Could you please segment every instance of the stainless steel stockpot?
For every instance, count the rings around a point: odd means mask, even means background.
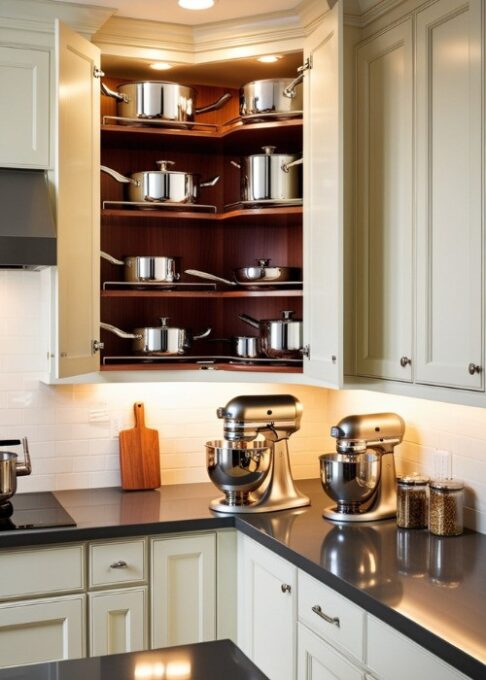
[[[230,161],[233,165],[241,170],[240,183],[240,193],[242,201],[276,200],[302,199],[301,165],[303,161],[301,156],[294,154],[275,154],[275,146],[265,146],[261,148],[264,153],[242,157],[240,162]]]
[[[119,85],[116,92],[101,82],[101,89],[104,94],[118,100],[117,108],[119,116],[127,118],[150,119],[161,119],[182,122],[193,121],[195,114],[203,113],[221,108],[231,98],[231,94],[227,93],[211,104],[200,108],[196,108],[197,91],[191,87],[172,82],[162,81],[139,81]]]
[[[0,440],[0,447],[7,446],[16,446],[22,444],[24,453],[24,462],[19,462],[17,453],[9,451],[0,451],[0,505],[4,504],[15,494],[17,486],[17,477],[20,476],[30,475],[32,468],[28,449],[27,438],[20,440]]]
[[[286,359],[295,358],[302,358],[303,338],[303,327],[302,320],[292,319],[294,311],[282,311],[282,319],[268,320],[257,320],[245,314],[239,315],[239,319],[252,326],[260,330],[261,349],[264,355],[270,358]]]
[[[201,181],[200,174],[169,170],[169,167],[175,163],[164,159],[156,162],[159,167],[159,171],[144,171],[135,173],[127,177],[110,168],[102,165],[100,169],[118,181],[129,185],[129,200],[133,202],[162,203],[197,203],[200,188],[214,186],[219,180],[219,175],[206,181]]]
[[[110,324],[101,322],[100,327],[124,339],[132,339],[132,349],[134,353],[141,355],[166,356],[183,355],[185,351],[191,347],[193,341],[207,337],[213,329],[209,328],[198,334],[194,335],[189,331],[183,328],[171,327],[167,325],[168,317],[160,317],[161,325],[157,327],[145,327],[137,328],[131,333],[122,330]]]
[[[303,103],[302,88],[301,81],[304,76],[299,76],[296,80],[284,79],[268,79],[252,81],[244,85],[240,88],[240,116],[252,115],[260,113],[273,113],[282,114],[302,110]]]
[[[179,280],[180,274],[176,273],[176,263],[174,258],[163,256],[128,256],[121,260],[117,259],[101,250],[100,257],[115,265],[124,266],[124,281],[132,283],[154,282],[169,283]]]

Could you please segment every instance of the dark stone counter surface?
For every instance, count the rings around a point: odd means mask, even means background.
[[[466,530],[461,537],[441,538],[430,535],[427,531],[400,530],[393,519],[367,524],[339,525],[323,519],[321,513],[326,500],[318,480],[305,480],[297,484],[311,498],[312,506],[302,509],[252,515],[217,515],[208,509],[208,502],[219,494],[212,484],[168,486],[156,491],[123,492],[118,488],[56,492],[57,498],[77,522],[77,528],[0,533],[0,548],[128,536],[203,530],[234,526],[348,598],[472,678],[486,678],[486,536]]]
[[[0,670],[0,680],[49,680],[53,678],[57,680],[131,680],[138,678],[180,678],[184,680],[207,680],[211,679],[246,680],[268,680],[266,676],[246,657],[236,645],[229,640],[216,641],[142,652],[136,652],[83,659],[46,663]]]

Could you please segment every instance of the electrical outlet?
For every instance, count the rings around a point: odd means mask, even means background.
[[[439,478],[446,479],[452,477],[452,459],[451,452],[447,450],[436,449],[433,455],[433,470],[434,478]]]

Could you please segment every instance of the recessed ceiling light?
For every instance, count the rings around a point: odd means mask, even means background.
[[[162,71],[164,70],[168,70],[172,68],[172,65],[166,62],[157,62],[150,64],[150,68],[156,70]]]
[[[182,8],[192,10],[202,10],[210,8],[215,4],[215,0],[178,0],[178,3]]]
[[[266,55],[257,58],[258,61],[264,63],[272,63],[276,62],[282,58],[280,55]]]

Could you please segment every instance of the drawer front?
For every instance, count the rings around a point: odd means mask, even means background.
[[[69,546],[53,546],[24,550],[6,550],[0,553],[0,600],[23,597],[22,599],[39,595],[83,590],[85,586],[84,553],[84,545],[71,545]]]
[[[107,543],[92,543],[89,547],[89,588],[103,587],[122,584],[130,584],[146,582],[147,576],[146,539],[141,539],[126,541],[115,541]]]
[[[310,631],[303,625],[298,623],[298,663],[297,680],[328,680],[332,679],[347,680],[362,680],[367,677],[360,668],[352,663],[320,638]]]
[[[328,587],[299,570],[298,605],[298,619],[322,638],[328,641],[333,645],[337,645],[361,661],[363,661],[365,614],[362,609]]]

